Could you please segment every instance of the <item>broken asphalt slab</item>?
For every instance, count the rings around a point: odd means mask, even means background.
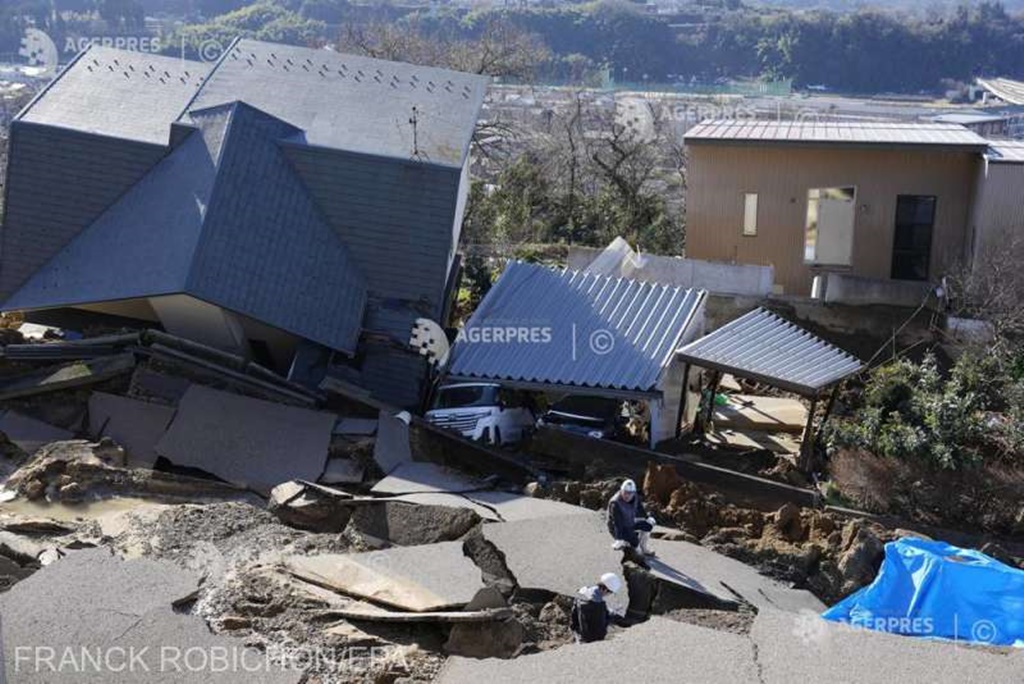
[[[70,440],[74,438],[74,434],[69,431],[25,415],[9,410],[0,413],[0,431],[4,434],[24,452],[29,455],[34,454],[40,447],[53,442]]]
[[[889,684],[894,681],[914,684],[933,684],[937,682],[1021,682],[1024,671],[1024,653],[1019,648],[1010,652],[984,649],[947,641],[903,636],[857,628],[827,621],[810,610],[796,614],[766,609],[760,611],[754,622],[750,637],[756,645],[763,681],[770,684],[802,681],[811,682],[855,682],[859,684]]]
[[[512,522],[484,524],[482,531],[485,539],[503,555],[508,569],[521,589],[537,589],[573,597],[581,587],[595,584],[603,573],[612,572],[622,575],[622,553],[612,549],[612,539],[607,530],[603,516],[589,511],[587,515],[573,515],[541,518]],[[618,608],[624,608],[629,599],[623,591],[610,597],[609,604]]]
[[[739,599],[759,608],[772,608],[788,612],[811,611],[817,613],[825,610],[825,605],[808,591],[793,589],[759,573],[755,568],[701,546],[683,541],[670,541],[654,540],[650,543],[657,554],[656,558],[649,560],[651,571],[657,578],[684,585],[694,585],[722,600],[734,602]]]
[[[334,414],[287,406],[193,385],[181,400],[175,417],[166,433],[157,444],[155,451],[177,465],[199,468],[225,480],[266,494],[278,484],[292,479],[316,481],[324,471],[333,428],[336,418]]]
[[[398,414],[392,414],[382,409],[379,414],[377,434],[374,450],[374,460],[385,474],[389,474],[401,464],[413,462],[410,443],[409,416],[405,411]]]
[[[457,471],[430,462],[410,462],[399,464],[384,478],[379,481],[370,491],[375,494],[401,495],[401,494],[434,492],[455,493],[471,492],[486,488],[487,484],[471,478]]]
[[[26,578],[0,596],[0,614],[3,618],[3,640],[4,660],[10,681],[29,684],[63,682],[193,682],[212,678],[212,670],[201,672],[214,647],[248,653],[249,662],[264,664],[264,655],[246,649],[243,642],[213,635],[200,617],[174,613],[174,604],[195,594],[200,577],[168,563],[144,559],[122,561],[105,549],[77,551]],[[216,673],[216,681],[253,682],[253,672],[225,671]],[[260,681],[297,682],[297,673],[260,672]],[[138,654],[135,669],[125,667],[129,650]],[[192,652],[191,666],[200,670],[185,668],[184,652]],[[46,653],[55,653],[47,662]],[[171,656],[179,654],[176,664]]]
[[[96,439],[106,436],[110,437],[125,449],[129,464],[138,467],[153,468],[158,458],[155,447],[165,433],[175,414],[175,408],[101,392],[93,392],[89,399],[89,433]]]
[[[440,684],[494,684],[530,682],[683,682],[689,684],[718,684],[759,681],[750,640],[745,637],[655,617],[646,622],[612,634],[604,641],[585,644],[575,644],[510,660],[450,658],[436,681]]]
[[[420,546],[391,548],[386,550],[355,554],[332,554],[312,556],[291,556],[284,562],[287,571],[302,580],[348,595],[399,610],[422,612],[458,609],[470,602],[478,590],[483,588],[480,570],[464,555],[462,542],[445,542]]]
[[[337,435],[356,436],[371,436],[376,433],[378,426],[378,419],[373,419],[349,417],[341,417],[332,432]]]

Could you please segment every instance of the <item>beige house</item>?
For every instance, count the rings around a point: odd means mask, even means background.
[[[972,220],[984,214],[975,204],[984,176],[989,141],[956,124],[774,122],[770,121],[715,121],[698,124],[685,135],[689,155],[686,254],[690,258],[774,266],[776,293],[810,295],[815,275],[832,273],[879,281],[936,282],[948,270],[971,261],[976,246]]]
[[[977,193],[973,208],[971,223],[975,232],[974,249],[975,267],[983,268],[991,253],[1011,245],[1016,249],[1024,248],[1024,141],[992,141],[978,170]]]

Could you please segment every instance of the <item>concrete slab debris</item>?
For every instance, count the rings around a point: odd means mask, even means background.
[[[0,415],[0,430],[26,454],[32,455],[41,447],[52,442],[69,440],[74,438],[74,433],[14,411],[3,411]]]
[[[409,437],[409,416],[404,412],[395,415],[383,410],[379,414],[378,428],[374,451],[374,459],[385,474],[389,474],[400,464],[413,462]]]
[[[95,384],[130,372],[135,367],[135,357],[131,352],[115,356],[68,364],[55,368],[49,368],[26,374],[4,379],[0,384],[0,400],[4,400],[47,393],[67,389]]]
[[[465,508],[477,514],[481,519],[496,522],[502,520],[494,508],[475,503],[464,495],[439,492],[423,492],[389,497],[388,501],[396,501],[425,506],[437,506]]]
[[[445,542],[423,546],[399,547],[366,553],[288,557],[285,563],[287,570],[300,579],[352,596],[400,610],[420,612],[457,609],[467,604],[483,586],[479,569],[463,553],[461,542]]]
[[[145,682],[195,682],[198,674],[160,659],[161,651],[197,649],[208,653],[216,646],[240,653],[246,649],[242,641],[213,635],[200,617],[174,613],[173,604],[192,595],[198,587],[199,576],[168,563],[144,559],[123,561],[104,549],[77,551],[26,578],[0,596],[0,612],[3,616],[4,656],[10,672],[16,662],[20,663],[17,676],[18,683],[87,682],[138,682],[141,664],[135,669],[107,667],[62,668],[57,671],[42,665],[39,669],[16,659],[16,647],[46,646],[59,654],[69,651],[78,654],[116,648],[148,654]],[[259,681],[298,682],[300,673],[269,669],[260,673]],[[217,672],[217,680],[238,683],[253,681],[253,673],[240,670]],[[255,651],[247,654],[250,662],[265,663],[263,655]]]
[[[759,574],[755,568],[701,546],[682,541],[652,540],[652,546],[658,557],[650,561],[652,573],[657,577],[680,584],[692,583],[703,588],[707,592],[723,600],[734,601],[740,598],[758,608],[772,608],[791,612],[808,611],[821,612],[826,608],[814,595],[807,591],[792,589],[768,577]]]
[[[764,449],[779,454],[797,454],[800,450],[800,442],[790,434],[779,432],[772,433],[752,430],[735,430],[716,426],[715,430],[704,435],[708,442],[722,446],[744,449]]]
[[[776,431],[800,434],[807,423],[808,412],[803,403],[795,399],[779,397],[768,397],[738,394],[728,396],[728,403],[723,406],[716,406],[713,415],[713,423],[717,429],[729,428],[735,430]]]
[[[587,644],[576,644],[507,661],[491,659],[481,660],[457,657],[450,658],[437,680],[440,684],[495,684],[529,682],[610,682],[614,681],[663,682],[685,681],[689,684],[715,684],[758,681],[758,671],[750,641],[746,637],[655,617],[646,622],[615,633],[604,641]]]
[[[459,472],[433,463],[421,462],[401,463],[370,490],[374,494],[400,494],[434,492],[456,493],[476,491],[485,488],[486,484],[471,478]]]
[[[136,467],[153,468],[158,458],[155,447],[165,432],[175,414],[175,408],[101,392],[93,392],[89,399],[89,434],[96,439],[106,436],[110,437],[125,449],[129,464]]]
[[[378,426],[378,419],[373,419],[346,417],[342,417],[335,426],[334,430],[334,434],[338,435],[357,436],[370,436],[376,433]]]
[[[143,397],[157,399],[169,404],[176,405],[184,395],[191,384],[189,380],[182,377],[156,372],[144,367],[140,367],[134,372],[130,387],[131,394]]]
[[[797,615],[766,609],[758,613],[749,636],[757,646],[764,680],[771,683],[802,681],[838,681],[877,684],[896,682],[927,684],[938,681],[989,682],[1020,681],[1024,656],[1020,651],[1009,653],[959,646],[949,641],[934,641],[856,628],[826,621],[809,611]]]
[[[363,481],[365,474],[365,469],[363,465],[353,459],[339,458],[331,458],[327,462],[323,475],[319,478],[319,482],[326,484],[358,484]]]
[[[472,503],[493,509],[500,519],[509,522],[568,516],[591,516],[595,514],[586,508],[548,499],[539,499],[519,494],[500,491],[482,491],[469,493],[464,495]]]
[[[504,555],[507,566],[521,588],[544,590],[567,596],[574,596],[582,586],[595,582],[605,572],[621,573],[622,553],[611,548],[612,541],[602,515],[588,511],[589,515],[571,515],[483,525],[483,536]],[[628,602],[624,591],[612,596],[609,604],[623,610]]]
[[[181,400],[176,417],[156,447],[156,452],[178,465],[200,468],[230,482],[265,493],[281,482],[296,479],[316,481],[324,470],[335,418],[333,414],[278,404],[193,385]]]
[[[353,509],[348,524],[364,538],[404,546],[413,546],[460,539],[480,522],[480,517],[467,508],[413,504],[393,501],[385,501],[375,505],[361,505]]]

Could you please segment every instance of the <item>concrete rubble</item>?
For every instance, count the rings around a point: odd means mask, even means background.
[[[265,494],[282,480],[298,479],[316,480],[324,470],[335,418],[332,414],[282,405],[194,385],[186,392],[179,405],[176,417],[155,448],[156,452],[177,465],[202,469],[228,481]]]
[[[147,682],[195,682],[195,675],[183,666],[182,655],[188,651],[209,653],[213,647],[248,652],[252,662],[262,662],[264,657],[240,640],[212,635],[199,617],[177,614],[174,607],[196,595],[200,577],[168,563],[144,559],[122,561],[105,549],[77,551],[19,583],[0,597],[4,636],[4,657],[8,673],[16,682],[133,682],[145,673]],[[135,649],[137,670],[97,665],[83,657],[87,652],[104,665],[114,649],[121,653]],[[259,675],[262,682],[298,682],[301,673],[269,667]],[[37,665],[25,655],[41,648],[54,650],[57,654],[50,665]],[[225,672],[217,681],[237,682],[250,681],[251,673]],[[80,659],[74,667],[53,667],[69,654]],[[177,653],[177,665],[171,658]]]
[[[34,454],[40,447],[53,442],[71,440],[75,436],[71,431],[63,429],[15,411],[10,410],[0,413],[0,431],[24,452],[29,455]]]
[[[288,571],[303,580],[349,595],[402,610],[417,612],[447,610],[466,606],[482,586],[478,569],[463,555],[461,542],[444,542],[422,546],[392,549],[352,555],[296,556],[287,559],[285,563]]]
[[[89,433],[94,438],[110,437],[125,449],[129,463],[136,466],[153,468],[157,460],[156,445],[165,433],[175,414],[175,408],[97,391],[92,393],[89,400]]]
[[[758,673],[752,657],[750,642],[743,637],[653,617],[647,622],[616,633],[603,642],[567,646],[548,652],[522,657],[508,662],[451,658],[437,681],[441,684],[473,684],[484,682],[491,684],[529,682],[612,682],[623,678],[649,682],[668,682],[681,681],[712,684],[758,681]]]
[[[425,448],[415,422],[389,408],[374,419],[361,410],[321,410],[266,374],[226,379],[208,369],[135,359],[112,377],[29,395],[0,407],[0,428],[8,431],[2,467],[10,473],[0,490],[0,606],[7,663],[16,644],[86,647],[167,644],[184,649],[238,648],[258,655],[266,671],[217,674],[226,681],[337,682],[606,681],[624,676],[651,681],[741,681],[881,681],[891,671],[910,682],[944,673],[984,672],[986,681],[1011,681],[1020,653],[1009,656],[854,631],[818,620],[825,604],[805,588],[795,588],[785,572],[762,574],[766,558],[790,572],[810,565],[810,547],[821,547],[814,561],[846,593],[872,580],[882,542],[874,527],[862,522],[839,523],[823,513],[789,505],[768,514],[737,508],[682,478],[673,466],[652,466],[643,485],[645,500],[659,522],[653,545],[658,557],[645,560],[613,550],[601,511],[619,480],[541,481],[527,485],[499,469],[492,450],[479,448],[474,476],[433,461],[466,464]],[[567,625],[577,589],[609,571],[621,574],[627,586],[608,603],[626,616],[629,627],[614,627],[606,642],[576,646]],[[295,670],[286,667],[295,655],[313,649],[330,657]],[[201,681],[192,673],[160,672],[145,681]],[[370,649],[378,656],[352,665],[350,649]],[[100,672],[74,681],[134,681]],[[53,350],[58,357],[104,346],[96,344]],[[15,681],[66,681],[45,671]],[[885,660],[859,657],[866,647],[886,654]],[[116,344],[102,359],[125,358]],[[833,595],[809,581],[818,595]],[[841,652],[842,670],[830,653]]]

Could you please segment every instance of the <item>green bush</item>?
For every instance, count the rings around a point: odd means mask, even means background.
[[[827,443],[832,450],[840,448],[862,448],[881,456],[903,459],[920,459],[944,470],[976,466],[988,458],[1019,460],[1024,444],[1024,384],[1013,379],[1004,359],[992,353],[970,352],[961,356],[945,378],[940,371],[934,357],[929,354],[920,365],[903,358],[873,371],[864,389],[861,404],[851,417],[832,420],[826,427]]]

